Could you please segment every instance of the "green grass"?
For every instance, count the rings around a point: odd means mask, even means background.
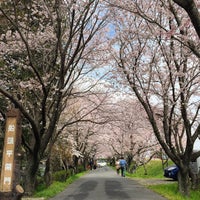
[[[160,194],[169,200],[196,200],[200,199],[200,191],[192,191],[191,189],[190,196],[191,197],[183,197],[178,191],[178,183],[176,182],[168,184],[166,181],[166,184],[162,184],[147,186],[150,189]],[[135,178],[147,179],[150,178],[156,178],[161,179],[159,178],[164,178],[163,173],[162,164],[160,160],[153,160],[149,162],[146,167],[147,169],[147,175],[144,175],[144,169],[143,167],[139,167],[134,174],[131,174],[127,173],[127,176]],[[171,163],[173,162],[169,162],[169,165],[173,164]]]
[[[126,174],[130,177],[141,178],[163,178],[163,173],[162,164],[160,160],[153,160],[151,161],[146,165],[147,173],[146,175],[144,169],[142,166],[137,169],[133,174]],[[173,164],[170,161],[169,165]]]
[[[175,183],[166,184],[162,184],[147,186],[150,189],[160,194],[169,200],[196,200],[200,199],[200,191],[191,191],[190,196],[189,198],[184,197],[179,193],[178,192],[178,187],[177,182],[173,182]],[[52,197],[61,192],[70,184],[85,174],[87,172],[82,172],[84,173],[77,174],[71,177],[65,182],[54,182],[50,187],[46,188],[42,186],[36,190],[34,197],[43,197],[47,199]],[[131,174],[127,173],[128,178],[129,177],[145,179],[146,178],[148,179],[153,178],[157,179],[164,178],[163,175],[162,163],[158,160],[153,160],[147,164],[147,175],[144,174],[144,169],[143,167],[139,167],[134,174]],[[172,164],[171,162],[169,165]]]
[[[148,186],[148,188],[160,194],[170,200],[198,200],[200,197],[200,191],[191,191],[190,193],[190,197],[184,197],[179,193],[178,192],[178,188],[177,183],[172,183],[174,184],[168,184],[156,185]]]
[[[72,176],[65,181],[67,182],[53,182],[53,184],[52,184],[47,188],[46,188],[43,186],[38,187],[34,195],[34,197],[44,197],[46,199],[53,197],[57,194],[61,192],[70,184],[85,174],[87,172],[83,172],[78,174],[77,174],[73,176]]]

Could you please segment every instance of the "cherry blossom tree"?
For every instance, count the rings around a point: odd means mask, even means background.
[[[7,1],[1,4],[0,11],[2,24],[1,24],[0,49],[1,49],[0,56],[1,63],[0,72],[1,76],[0,85],[0,93],[12,103],[16,107],[20,110],[23,116],[23,121],[26,126],[26,131],[23,132],[23,145],[26,152],[27,165],[25,170],[26,174],[26,181],[24,185],[26,193],[31,193],[34,189],[37,171],[40,161],[45,154],[51,140],[56,132],[59,119],[61,114],[65,107],[67,100],[71,97],[74,83],[81,77],[88,74],[94,67],[91,61],[95,60],[93,56],[98,52],[100,55],[103,39],[101,29],[104,25],[105,21],[106,10],[100,5],[98,0],[86,1],[64,1],[66,0],[46,1],[41,0],[39,1]],[[100,34],[96,37],[97,32]]]
[[[186,11],[196,31],[196,34],[197,32],[199,39],[200,37],[200,18],[199,7],[200,5],[198,1],[196,0],[172,0],[176,3]]]
[[[62,136],[69,140],[72,145],[72,151],[75,152],[74,157],[74,166],[77,167],[79,158],[81,158],[86,161],[90,157],[94,157],[98,148],[98,133],[101,126],[105,124],[109,120],[108,117],[103,115],[104,109],[104,105],[108,96],[107,93],[103,94],[104,93],[98,94],[95,90],[95,93],[86,93],[85,96],[81,95],[82,96],[71,100],[70,107],[71,112],[69,114],[69,108],[62,113],[61,119],[58,125],[59,125],[58,130],[62,130],[57,132]]]
[[[159,150],[159,146],[157,141],[153,133],[152,129],[145,113],[142,107],[138,101],[132,99],[132,97],[126,94],[126,98],[122,100],[118,101],[112,105],[112,109],[116,111],[112,115],[113,120],[108,123],[110,127],[108,132],[109,136],[108,139],[108,143],[114,155],[118,158],[122,156],[126,156],[128,161],[128,165],[131,166],[133,160],[135,163],[135,167],[145,164],[155,153]]]
[[[156,136],[160,144],[166,153],[180,169],[179,178],[179,191],[185,195],[189,195],[189,185],[190,161],[195,159],[200,155],[199,151],[194,153],[193,146],[199,135],[199,75],[199,54],[198,50],[199,42],[198,32],[198,28],[194,30],[194,21],[188,19],[186,13],[171,1],[150,1],[148,5],[145,1],[126,1],[123,5],[116,1],[116,5],[112,4],[111,6],[113,13],[112,15],[113,19],[112,23],[115,28],[111,45],[113,59],[118,67],[116,70],[121,76],[119,80],[123,85],[127,85],[134,93],[144,108]],[[192,5],[197,8],[197,3]],[[188,1],[191,3],[195,1]]]
[[[73,94],[78,93],[79,95],[74,96],[68,100],[65,104],[65,108],[61,114],[57,127],[56,133],[52,137],[45,154],[46,165],[45,172],[45,177],[46,185],[50,184],[52,179],[51,174],[56,169],[58,170],[64,167],[64,169],[68,170],[69,166],[73,169],[75,173],[79,172],[79,169],[86,169],[88,165],[88,161],[95,158],[96,153],[99,148],[99,130],[103,124],[107,123],[108,117],[101,114],[104,109],[103,108],[108,95],[105,91],[103,92],[97,91],[101,84],[92,85],[83,87],[81,92],[77,90],[73,91]],[[54,165],[56,159],[57,161],[57,166]],[[90,90],[92,86],[93,90]],[[90,88],[88,91],[88,87]]]
[[[173,35],[173,38],[177,40],[181,43],[187,48],[188,48],[198,57],[200,57],[199,50],[199,39],[200,31],[199,29],[200,25],[199,2],[196,0],[166,0],[150,1],[147,5],[145,0],[135,1],[129,0],[123,1],[115,0],[109,1],[111,0],[103,0],[106,2],[112,7],[125,10],[143,18],[151,24],[154,24],[163,34],[167,33],[169,35]],[[176,21],[171,28],[167,28],[164,24],[160,23],[161,16],[169,16],[170,19],[174,19]],[[149,13],[148,11],[151,6],[156,10],[151,10]],[[185,28],[187,29],[188,33],[184,35]],[[153,15],[156,13],[161,13],[158,15]],[[158,6],[155,9],[155,3]]]

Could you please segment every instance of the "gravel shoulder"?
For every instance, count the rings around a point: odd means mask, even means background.
[[[162,178],[164,179],[160,178],[161,179],[153,178],[142,179],[140,178],[130,178],[136,181],[140,184],[146,186],[152,185],[165,184],[171,184],[177,182],[172,179],[164,178]]]

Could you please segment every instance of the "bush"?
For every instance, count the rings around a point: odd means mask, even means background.
[[[85,169],[83,165],[79,165],[77,168],[76,173],[80,173],[85,171]]]
[[[128,170],[128,172],[132,174],[133,173],[134,173],[137,167],[136,166],[136,162],[134,160],[129,167]]]
[[[72,174],[71,175],[71,170],[60,170],[62,171],[58,171],[54,173],[52,177],[53,179],[53,181],[64,182],[68,179],[66,178],[69,178]]]

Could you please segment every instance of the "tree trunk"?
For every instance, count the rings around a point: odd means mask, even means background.
[[[197,190],[199,188],[199,184],[198,175],[191,172],[190,171],[191,183],[191,187],[193,190]]]
[[[127,169],[130,173],[130,167],[133,159],[133,155],[130,153],[127,158],[127,165],[128,165]]]
[[[179,192],[184,196],[189,197],[190,193],[189,194],[190,190],[190,185],[191,187],[189,175],[189,170],[185,169],[186,168],[182,169],[179,168],[178,179],[178,184]]]
[[[197,169],[193,167],[192,166],[191,164],[190,171],[191,184],[191,188],[194,190],[198,190],[200,185],[200,178],[199,180],[200,176],[198,175],[200,175],[197,167]]]
[[[82,163],[84,167],[85,172],[87,169],[88,163],[86,158],[84,158],[82,162]]]
[[[146,164],[144,162],[143,166],[144,170],[144,175],[145,175],[149,174],[147,173]]]
[[[35,189],[36,177],[36,175],[33,175],[28,172],[27,173],[25,178],[25,182],[24,186],[25,190],[25,195],[27,196],[31,196],[33,193]]]
[[[77,173],[78,165],[79,158],[76,156],[74,156],[73,159],[75,171],[75,173]]]
[[[24,188],[25,190],[25,195],[30,196],[32,195],[35,189],[36,183],[36,177],[38,169],[39,164],[36,160],[35,162],[34,159],[30,157],[27,161],[27,166],[25,176]]]
[[[49,156],[46,161],[45,171],[44,175],[44,179],[46,186],[50,186],[52,182],[52,177],[51,172],[50,168],[51,170],[51,165],[50,156]]]

